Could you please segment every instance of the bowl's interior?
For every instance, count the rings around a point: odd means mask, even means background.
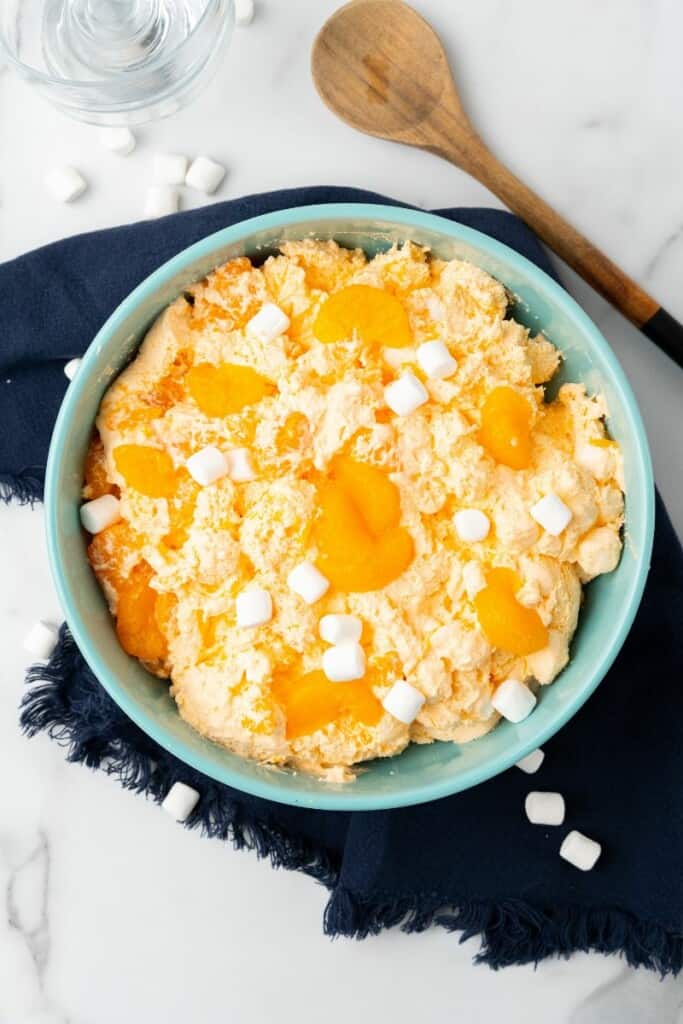
[[[421,802],[466,788],[503,770],[546,739],[574,713],[601,680],[621,646],[639,603],[649,562],[653,527],[653,489],[649,456],[642,424],[632,393],[613,354],[594,325],[563,290],[529,262],[486,236],[437,217],[410,210],[344,204],[287,211],[261,217],[224,230],[186,250],[150,277],[115,312],[90,347],[78,375],[70,387],[55,428],[48,466],[46,496],[50,561],[67,619],[82,651],[99,679],[130,717],[167,749],[212,777],[258,795],[293,804],[341,809],[371,809]],[[201,737],[181,720],[166,684],[152,677],[120,648],[104,598],[88,564],[78,515],[83,461],[99,402],[108,384],[130,358],[156,315],[188,285],[228,258],[244,253],[260,260],[284,238],[334,238],[345,246],[360,246],[370,255],[406,238],[428,246],[439,258],[465,258],[493,273],[517,297],[513,316],[536,331],[543,330],[563,352],[561,379],[584,382],[590,390],[605,393],[610,411],[609,428],[622,447],[625,463],[627,502],[626,543],[619,569],[589,585],[569,665],[552,686],[543,689],[535,712],[518,726],[505,722],[480,740],[460,746],[446,742],[411,747],[398,757],[371,762],[352,786],[324,784],[308,777],[266,768],[240,758]]]

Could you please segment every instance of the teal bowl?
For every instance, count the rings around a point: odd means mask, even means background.
[[[257,796],[297,806],[350,811],[382,809],[430,801],[474,786],[505,770],[560,729],[582,705],[604,677],[621,648],[641,600],[650,561],[654,516],[654,491],[650,456],[645,431],[631,388],[612,350],[591,320],[556,282],[513,250],[475,230],[424,212],[369,204],[336,204],[297,208],[254,218],[216,233],[186,249],[154,272],[119,306],[95,337],[65,398],[55,426],[48,459],[45,502],[50,565],[66,619],[78,645],[97,678],[120,707],[147,734],[181,760],[218,781]],[[518,725],[504,722],[481,739],[465,745],[439,742],[411,746],[398,757],[370,762],[352,785],[326,784],[303,775],[270,769],[239,757],[203,738],[181,719],[166,687],[121,650],[103,595],[87,561],[85,539],[78,520],[84,458],[100,400],[109,383],[130,360],[155,317],[191,283],[203,277],[217,265],[240,254],[262,259],[284,239],[333,238],[345,246],[360,247],[371,255],[407,238],[429,247],[438,258],[470,260],[504,283],[515,298],[514,316],[535,331],[543,330],[563,352],[562,378],[605,394],[610,412],[609,429],[623,451],[627,492],[625,546],[619,568],[589,584],[569,665],[552,685],[542,689],[534,714]]]

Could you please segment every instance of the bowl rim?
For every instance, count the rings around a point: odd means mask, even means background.
[[[213,233],[182,250],[138,284],[107,319],[85,351],[80,370],[68,387],[54,426],[46,468],[45,497],[45,524],[49,564],[61,606],[75,641],[93,673],[122,711],[159,745],[185,763],[213,779],[251,795],[281,803],[325,810],[366,811],[408,806],[438,799],[473,787],[503,772],[551,737],[571,719],[604,678],[621,649],[638,610],[648,574],[654,534],[654,483],[651,456],[642,418],[630,384],[615,354],[596,325],[561,285],[530,260],[485,233],[431,213],[407,207],[367,203],[332,203],[287,208],[244,220]],[[423,228],[464,241],[514,265],[535,279],[534,284],[550,303],[559,307],[586,334],[605,360],[615,388],[619,391],[636,436],[635,455],[643,488],[628,500],[639,501],[645,541],[637,559],[635,576],[613,623],[613,631],[600,659],[593,665],[584,685],[548,724],[538,729],[532,740],[512,740],[507,750],[497,754],[487,762],[427,783],[410,784],[397,793],[376,796],[354,793],[354,786],[335,787],[326,793],[321,782],[320,794],[288,794],[266,779],[245,778],[226,765],[218,771],[207,757],[186,748],[184,743],[166,735],[165,729],[119,686],[118,680],[102,661],[70,592],[61,549],[57,515],[59,465],[80,391],[85,387],[90,363],[94,363],[99,349],[139,305],[190,264],[223,247],[268,229],[285,228],[294,224],[326,220],[380,220],[408,229]]]

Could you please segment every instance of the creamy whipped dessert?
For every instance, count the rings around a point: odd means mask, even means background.
[[[561,360],[555,346],[508,317],[508,296],[502,285],[470,262],[438,260],[411,242],[371,258],[328,241],[288,242],[259,268],[245,258],[231,259],[173,303],[154,323],[133,362],[113,381],[101,404],[85,469],[83,524],[92,533],[88,556],[106,595],[123,649],[170,683],[180,714],[197,731],[243,756],[342,782],[353,778],[353,766],[371,758],[392,756],[412,742],[475,740],[495,726],[501,714],[517,722],[532,710],[538,686],[550,683],[567,663],[585,581],[616,568],[621,552],[623,489],[620,448],[605,435],[605,401],[578,383],[562,385],[551,402],[544,393]]]

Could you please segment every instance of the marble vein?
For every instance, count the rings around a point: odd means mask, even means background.
[[[647,264],[643,272],[642,277],[644,281],[651,279],[664,260],[670,257],[672,250],[676,250],[681,239],[683,239],[683,222],[675,230],[668,235],[665,239],[657,248]]]

